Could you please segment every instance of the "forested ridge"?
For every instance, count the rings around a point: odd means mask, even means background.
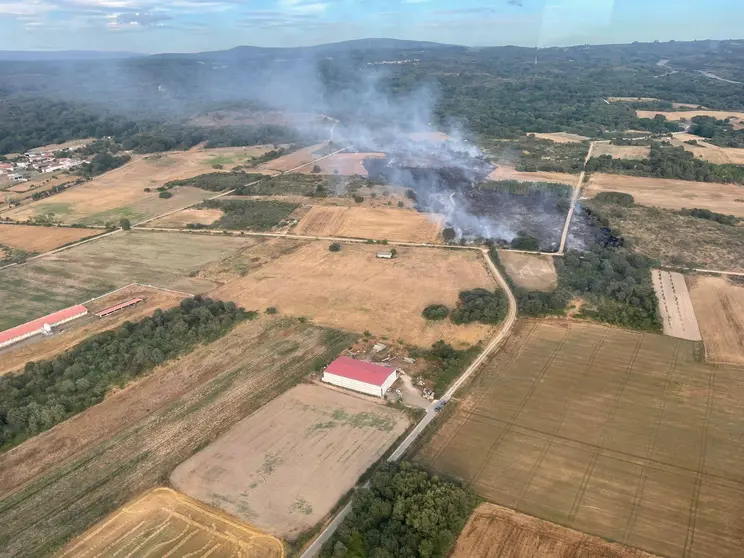
[[[158,365],[190,351],[200,344],[213,341],[225,334],[239,322],[253,316],[230,302],[215,301],[197,296],[182,301],[179,306],[165,311],[157,310],[152,316],[136,322],[125,322],[121,327],[95,335],[80,343],[52,360],[27,363],[21,373],[0,377],[0,449],[5,450],[37,434],[102,401],[111,388],[125,385],[129,382],[148,373]]]

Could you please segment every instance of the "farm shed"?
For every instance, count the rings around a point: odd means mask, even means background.
[[[47,331],[52,327],[62,324],[87,314],[87,308],[82,305],[76,305],[26,323],[4,331],[0,333],[0,348],[20,341],[27,338]]]
[[[391,259],[394,257],[393,256],[392,252],[377,252],[376,257],[382,259]]]
[[[136,298],[116,305],[105,309],[95,314],[100,318],[105,317],[122,310],[133,306],[145,300],[141,298]]]
[[[396,369],[386,366],[354,359],[350,357],[342,356],[333,361],[326,369],[323,374],[322,381],[341,387],[382,398],[398,377]]]

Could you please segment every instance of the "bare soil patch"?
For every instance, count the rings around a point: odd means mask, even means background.
[[[655,115],[660,114],[666,117],[670,121],[690,120],[696,116],[711,116],[721,120],[731,117],[739,119],[744,119],[744,112],[730,111],[702,110],[678,111],[665,112],[663,111],[649,111],[639,110],[636,111],[638,118],[654,118]]]
[[[327,146],[327,142],[323,142],[293,152],[263,164],[258,167],[259,173],[268,170],[279,172],[285,172],[299,170],[298,168],[311,162],[320,157],[314,153]]]
[[[424,214],[408,210],[364,207],[347,207],[315,206],[296,226],[292,233],[306,235],[347,237],[354,238],[369,238],[384,240],[433,243],[438,241],[444,218],[440,215]]]
[[[136,548],[139,556],[146,556],[154,552],[159,556],[169,556],[176,558],[208,555],[215,558],[230,558],[237,556],[248,558],[283,558],[285,553],[282,541],[220,512],[168,488],[157,488],[125,506],[70,543],[59,553],[58,557],[93,558],[119,555]]]
[[[653,285],[659,302],[659,309],[663,324],[664,334],[692,341],[698,341],[702,340],[696,317],[684,277],[681,273],[653,269],[652,274]]]
[[[392,260],[376,259],[376,253],[381,247],[361,244],[343,244],[341,252],[333,253],[328,250],[329,243],[320,241],[306,244],[296,251],[263,266],[259,270],[214,291],[214,296],[253,308],[277,307],[280,313],[307,317],[318,323],[358,332],[368,330],[379,337],[386,336],[420,346],[428,346],[441,338],[459,347],[473,344],[487,336],[492,329],[482,325],[456,326],[447,321],[429,322],[420,315],[428,304],[439,303],[454,307],[461,291],[477,287],[494,289],[496,285],[477,251],[398,247],[398,256]]]
[[[510,278],[520,287],[531,290],[546,291],[553,291],[557,285],[557,273],[555,269],[553,257],[549,256],[526,254],[501,250],[498,254],[501,262]]]
[[[593,173],[584,189],[585,196],[594,197],[598,192],[615,191],[631,194],[637,204],[648,206],[679,210],[685,208],[703,208],[716,212],[744,217],[744,202],[736,201],[744,199],[744,189],[739,185],[688,181],[683,180],[628,176],[615,174]]]
[[[404,414],[379,403],[315,385],[302,384],[292,389],[237,424],[222,437],[175,469],[170,480],[176,488],[191,496],[223,510],[272,533],[291,540],[314,525],[329,513],[338,500],[355,485],[358,479],[407,428],[409,422]]]
[[[101,231],[97,230],[63,227],[51,227],[18,225],[0,224],[0,243],[11,247],[39,253],[50,251],[60,246],[99,234]]]
[[[693,305],[698,318],[708,360],[714,362],[744,364],[744,286],[735,284],[723,277],[692,276],[687,278]]]
[[[589,558],[593,557],[612,558],[652,558],[651,554],[614,543],[501,507],[488,503],[483,503],[474,511],[457,540],[451,558]]]
[[[623,146],[613,145],[609,143],[596,143],[592,155],[594,157],[598,157],[604,155],[608,155],[618,159],[647,159],[650,154],[650,146]]]
[[[744,367],[705,364],[699,360],[698,343],[660,335],[632,332],[610,327],[559,320],[520,322],[505,346],[474,379],[464,399],[415,458],[436,472],[462,478],[488,501],[560,525],[667,557],[733,558],[741,555],[744,533],[731,519],[741,516],[744,493],[744,447],[739,441],[744,422]]]
[[[555,133],[531,133],[529,134],[541,139],[545,139],[559,143],[579,143],[591,139],[588,137],[565,132],[557,132]]]
[[[544,172],[540,171],[536,172],[526,172],[518,171],[512,167],[506,166],[498,166],[488,177],[489,180],[497,181],[504,180],[514,180],[530,182],[548,182],[568,184],[573,186],[577,183],[578,177],[574,175],[566,173]]]
[[[177,228],[183,228],[190,224],[200,224],[209,225],[221,218],[224,214],[220,209],[201,209],[189,208],[158,219],[147,224],[148,227]]]

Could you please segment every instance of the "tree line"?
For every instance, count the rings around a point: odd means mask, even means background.
[[[293,211],[298,208],[300,204],[271,200],[221,200],[207,200],[198,207],[220,210],[225,214],[207,228],[217,228],[229,230],[247,230],[268,231],[285,221]],[[203,228],[205,227],[193,226],[189,228]]]
[[[238,323],[253,316],[231,302],[215,301],[197,296],[182,301],[179,306],[164,311],[157,309],[153,315],[136,322],[126,322],[119,328],[97,334],[80,343],[52,360],[28,362],[22,372],[0,377],[0,448],[6,450],[41,432],[102,401],[112,387],[125,385],[131,381],[147,374],[158,365],[192,351],[199,344],[212,342],[225,334]]]

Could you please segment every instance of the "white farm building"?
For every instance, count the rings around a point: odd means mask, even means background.
[[[369,362],[356,360],[350,357],[342,356],[332,362],[323,373],[322,381],[348,389],[382,398],[397,379],[397,369]]]
[[[0,348],[7,346],[38,334],[46,333],[50,333],[52,327],[60,325],[85,315],[89,312],[83,305],[77,305],[43,317],[1,332],[0,333]]]

